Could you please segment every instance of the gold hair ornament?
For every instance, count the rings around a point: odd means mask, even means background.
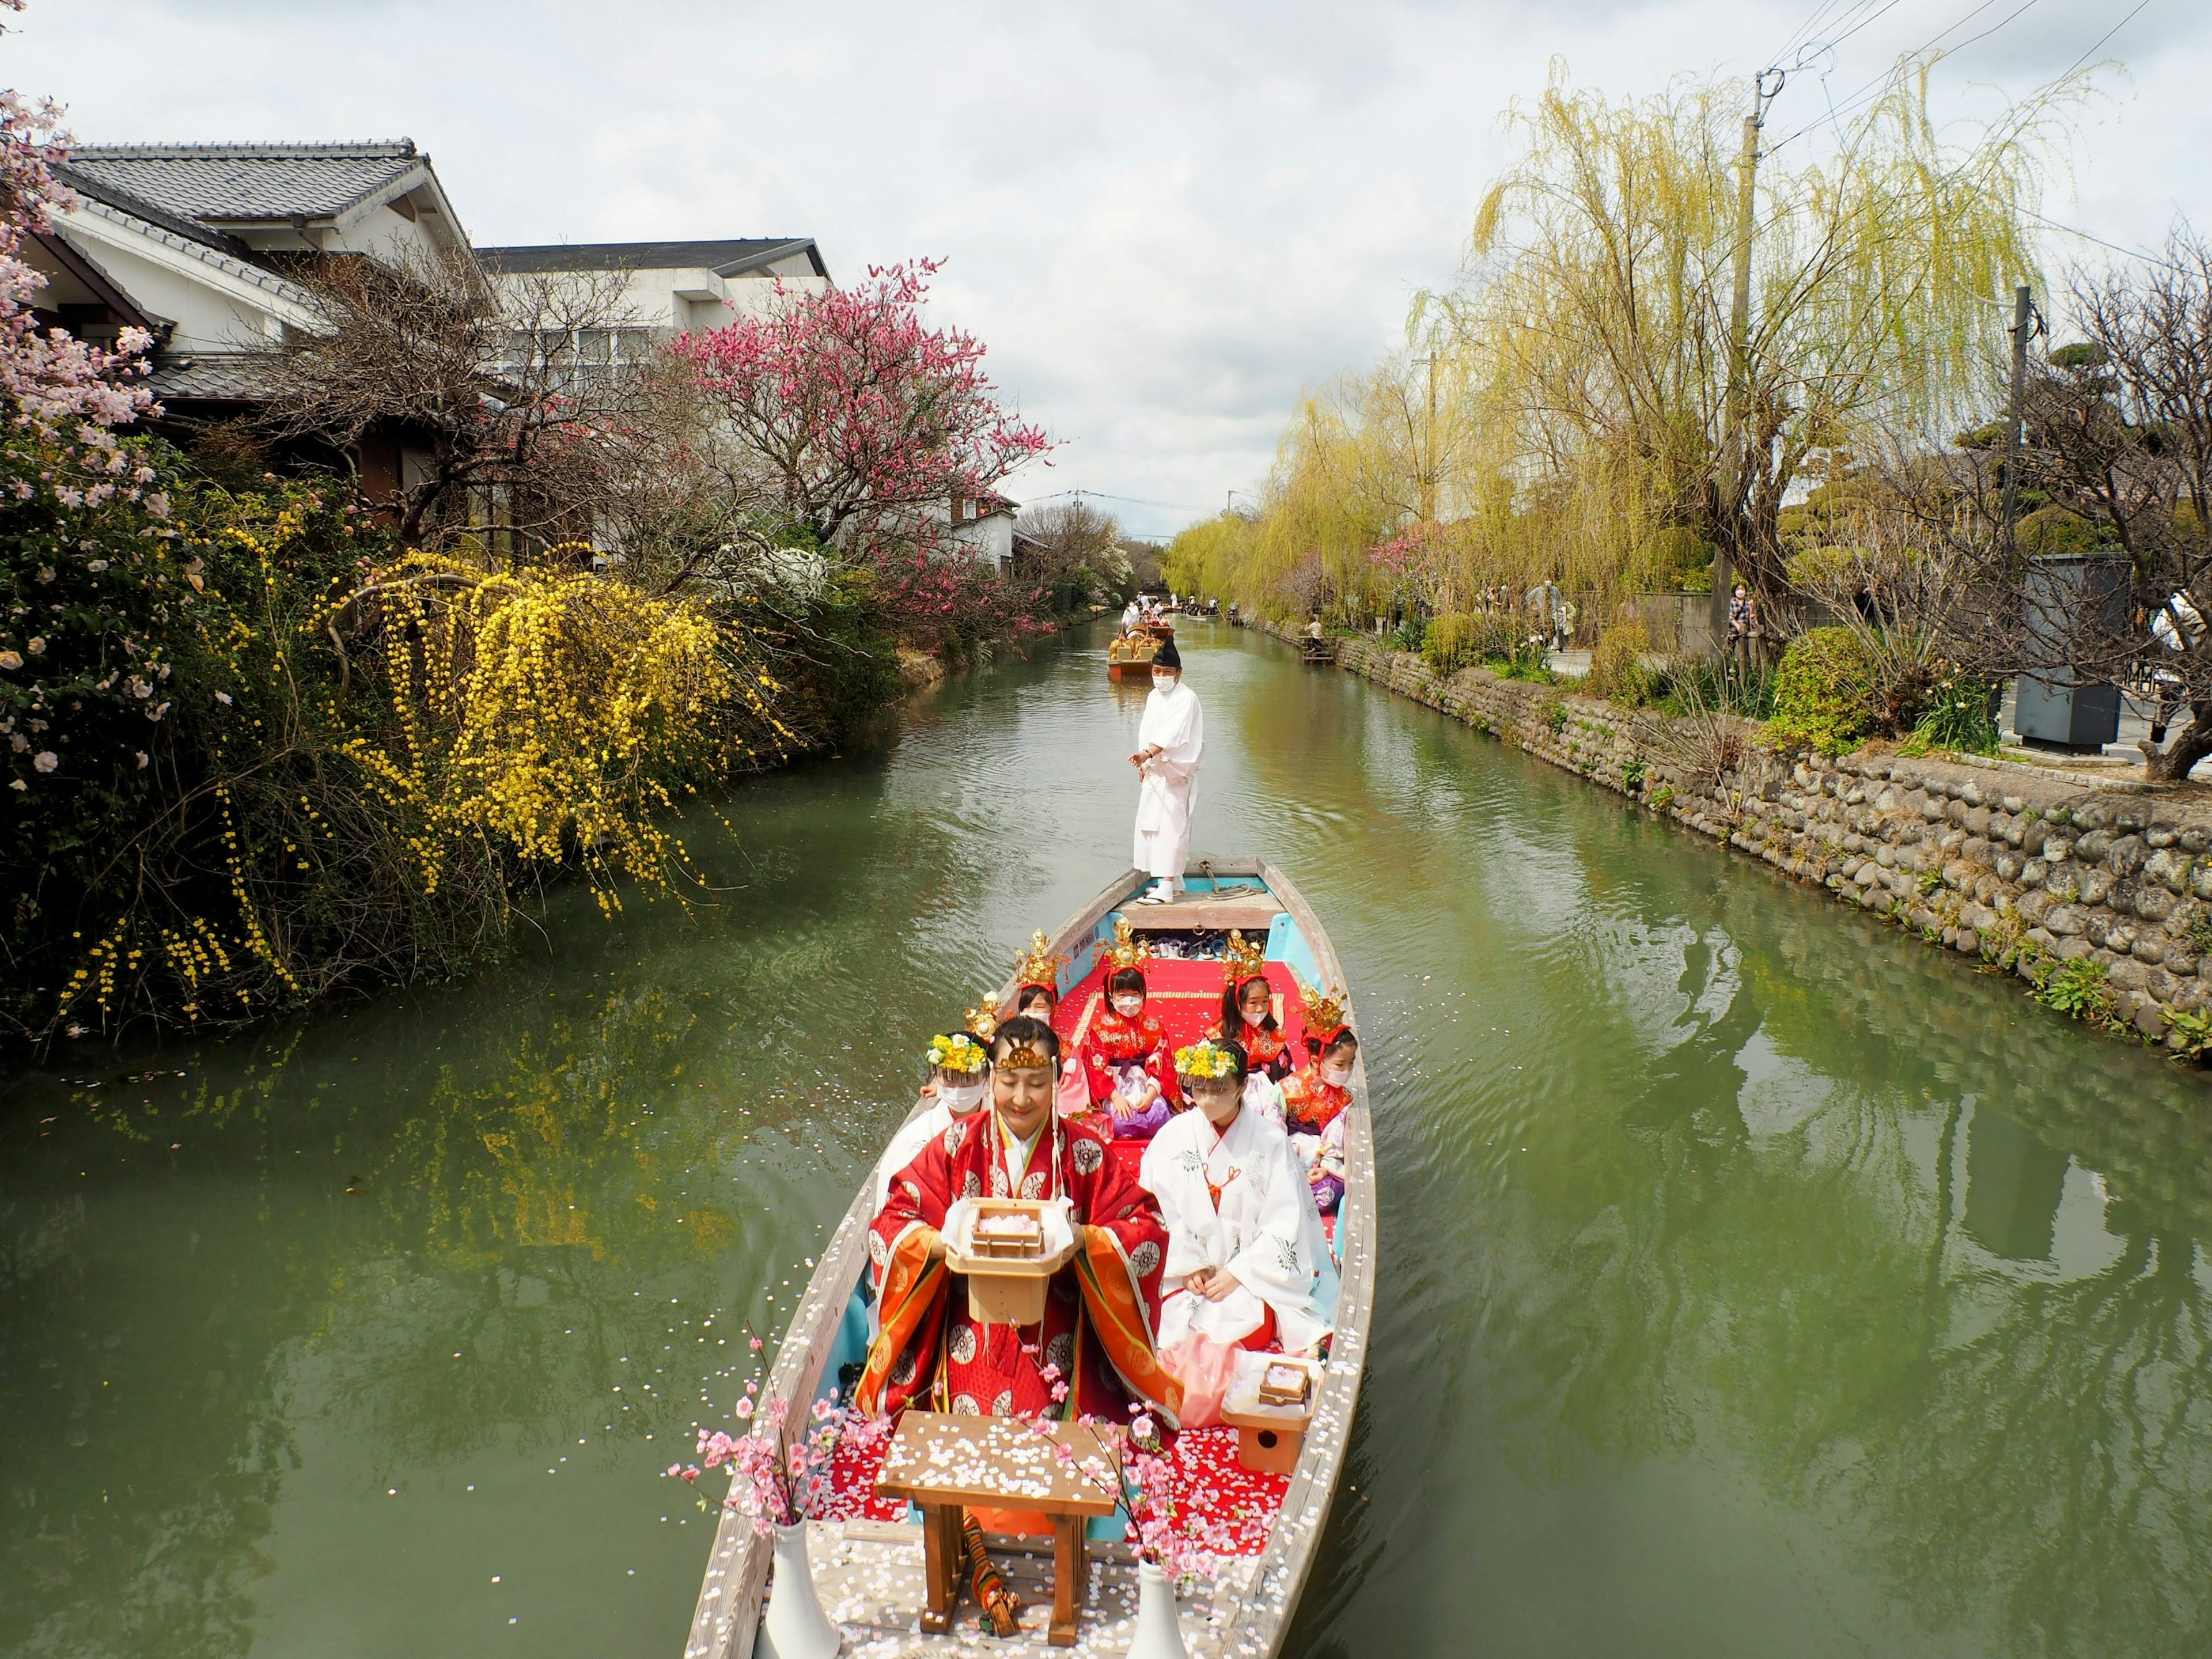
[[[1114,942],[1104,952],[1112,970],[1138,968],[1151,958],[1152,952],[1150,945],[1135,938],[1132,923],[1126,916],[1116,921]]]

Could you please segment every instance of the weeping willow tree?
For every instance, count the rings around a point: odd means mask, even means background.
[[[1928,61],[1905,64],[1826,156],[1770,155],[1758,169],[1744,394],[1732,407],[1730,306],[1738,230],[1740,84],[1680,82],[1654,97],[1614,104],[1555,76],[1540,100],[1512,116],[1524,153],[1482,201],[1469,240],[1471,290],[1456,316],[1484,374],[1481,398],[1510,417],[1490,425],[1497,463],[1544,489],[1558,538],[1586,543],[1601,566],[1634,574],[1668,529],[1690,530],[1764,588],[1781,584],[1777,525],[1784,498],[1810,464],[1850,447],[1875,428],[1941,434],[1983,407],[2008,320],[2000,297],[2036,270],[2032,216],[2084,87],[2077,79],[2046,87],[1951,143],[1929,118]]]
[[[1793,484],[1879,432],[1943,434],[1985,414],[2008,317],[2002,295],[2036,271],[2033,216],[2088,86],[2080,76],[2051,84],[1966,131],[1942,131],[1929,114],[1929,58],[1903,62],[1872,106],[1835,131],[1824,153],[1787,144],[1757,167],[1742,391],[1732,398],[1730,308],[1739,231],[1740,130],[1750,89],[1741,82],[1682,80],[1649,97],[1615,101],[1570,84],[1559,65],[1540,99],[1508,114],[1520,155],[1478,205],[1460,289],[1416,299],[1403,350],[1306,398],[1285,432],[1262,514],[1223,589],[1260,600],[1308,558],[1376,588],[1373,550],[1418,541],[1428,602],[1451,608],[1486,584],[1514,589],[1547,577],[1606,592],[1670,585],[1717,550],[1764,592],[1784,585],[1778,517]]]

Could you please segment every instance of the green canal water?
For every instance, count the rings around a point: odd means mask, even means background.
[[[2136,1050],[2083,1037],[1993,981],[1431,714],[1249,636],[1195,628],[1187,659],[1209,724],[1196,848],[1268,853],[1296,876],[1340,949],[1370,1038],[1384,1241],[1369,1378],[1339,1505],[1291,1644],[1306,1656],[2171,1656],[2212,1648],[2212,1167],[2203,1085]],[[726,1409],[745,1371],[743,1322],[777,1332],[829,1226],[908,1097],[923,1039],[1127,860],[1136,694],[1108,689],[1099,635],[951,684],[869,754],[749,784],[696,841],[720,894],[690,916],[658,906],[609,923],[565,899],[543,945],[498,972],[215,1042],[118,1057],[93,1050],[0,1087],[0,1653],[126,1659],[400,1659],[509,1653],[552,1659],[679,1654],[709,1526],[660,1470]]]

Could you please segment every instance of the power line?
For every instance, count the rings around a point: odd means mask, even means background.
[[[2077,58],[2059,78],[2063,80],[2076,70],[2149,3],[2149,0],[2138,0],[2138,3]]]
[[[2177,271],[2183,269],[2167,259],[2147,251],[2112,242],[2074,227],[2051,219],[2034,210],[2021,208],[2018,211],[2047,228],[2082,240],[2135,259]]]
[[[1115,501],[1177,511],[1206,512],[1209,509],[1182,503],[1173,503],[1079,489],[1072,489],[1031,498],[1027,504],[1030,505],[1062,497],[1088,498]]]
[[[1826,120],[1839,125],[1842,118],[1875,94],[1893,79],[1894,70],[1887,70],[1853,91],[1839,107],[1832,102]],[[1944,51],[1940,56],[1948,58],[2002,29],[2036,3],[2037,0],[2027,0],[1996,24]],[[1995,0],[1985,0],[1952,22],[1905,57],[1917,58],[1936,47],[1946,37],[1987,9]],[[1770,149],[1778,149],[1824,124],[1817,118],[1777,142]]]

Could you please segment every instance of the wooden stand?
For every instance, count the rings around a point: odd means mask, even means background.
[[[1240,1355],[1236,1376],[1221,1407],[1222,1420],[1239,1430],[1239,1463],[1249,1471],[1288,1475],[1295,1471],[1322,1381],[1323,1370],[1316,1362],[1270,1354]],[[1257,1395],[1261,1380],[1269,1364],[1295,1364],[1308,1371],[1310,1382],[1304,1400],[1294,1405],[1264,1405]]]
[[[926,1601],[920,1625],[926,1635],[948,1632],[963,1585],[963,1510],[970,1506],[1018,1508],[1042,1512],[1054,1519],[1054,1602],[1048,1633],[1051,1646],[1074,1646],[1088,1584],[1089,1559],[1083,1532],[1088,1517],[1114,1512],[1120,1486],[1121,1449],[1118,1433],[1076,1424],[949,1415],[908,1410],[888,1451],[876,1488],[881,1495],[905,1498],[922,1508]],[[1079,1464],[1097,1467],[1096,1480],[1061,1462],[1054,1443],[1068,1447]]]

